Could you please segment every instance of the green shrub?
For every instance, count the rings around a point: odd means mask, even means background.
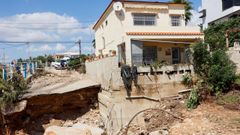
[[[183,84],[188,87],[191,87],[193,84],[193,79],[191,75],[189,74],[185,74],[184,76],[183,74],[182,83]]]
[[[225,51],[221,50],[217,50],[212,53],[212,55],[210,65],[208,72],[208,76],[207,81],[212,85],[212,89],[215,94],[218,93],[226,92],[234,82],[236,78],[236,68],[235,64],[231,61]]]
[[[193,89],[190,94],[189,98],[187,100],[187,105],[186,103],[187,107],[187,108],[192,109],[198,108],[196,107],[198,106],[200,102],[199,99],[200,97],[197,89]]]
[[[192,46],[193,50],[193,60],[194,70],[196,74],[199,74],[197,75],[204,77],[202,76],[207,76],[207,74],[208,70],[211,57],[210,53],[207,49],[207,44],[200,42],[198,43],[197,43]]]
[[[4,91],[3,94],[0,99],[0,107],[3,106],[10,105],[17,101],[18,99],[18,95],[20,94],[16,91]]]
[[[235,64],[231,61],[225,51],[223,50],[217,49],[219,50],[214,50],[212,53],[208,52],[206,48],[206,44],[202,43],[198,43],[193,46],[194,53],[193,54],[194,62],[194,66],[195,72],[198,76],[198,77],[206,82],[204,83],[209,85],[206,87],[209,89],[210,87],[211,92],[216,95],[217,94],[224,92],[226,92],[234,82],[236,78],[236,68]]]
[[[152,67],[155,69],[161,68],[164,64],[165,63],[162,63],[156,60],[157,61],[155,61],[151,64],[151,68]]]
[[[225,50],[226,48],[226,39],[225,34],[227,30],[231,29],[240,28],[240,17],[236,17],[236,18],[230,20],[215,24],[209,27],[204,31],[205,37],[205,42],[209,44],[211,49],[211,51],[218,50],[218,49]],[[230,45],[231,46],[233,46],[234,40],[235,39],[239,39],[240,37],[240,33],[238,32],[234,32],[236,33],[231,33],[229,37]]]
[[[237,75],[236,77],[235,84],[240,86],[240,75]]]
[[[4,106],[12,104],[18,101],[18,100],[23,93],[24,95],[26,88],[27,90],[27,84],[23,77],[20,75],[16,73],[14,73],[12,77],[12,78],[7,81],[2,81],[4,80],[0,79],[0,106]]]

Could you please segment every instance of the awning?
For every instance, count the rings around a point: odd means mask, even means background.
[[[135,41],[149,42],[153,42],[157,43],[155,42],[160,43],[165,43],[178,44],[182,44],[189,45],[193,43],[194,42],[182,42],[174,41],[160,40],[152,40],[148,39],[150,40],[146,39],[132,39]]]

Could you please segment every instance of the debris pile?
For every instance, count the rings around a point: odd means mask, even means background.
[[[154,108],[143,111],[143,113],[136,117],[129,125],[124,128],[120,134],[139,135],[144,135],[153,134],[153,135],[157,133],[166,135],[169,134],[169,130],[172,125],[176,123],[180,122],[183,120],[182,115],[180,112],[183,107],[182,106],[179,102],[175,102],[163,101],[164,106],[160,108]]]
[[[95,132],[100,133],[102,133],[98,135],[102,135],[105,131],[100,128],[102,122],[101,121],[100,114],[98,109],[92,109],[86,113],[84,112],[80,112],[80,110],[74,110],[68,111],[58,114],[46,114],[43,116],[39,118],[34,120],[28,125],[23,129],[19,130],[14,133],[17,135],[33,135],[31,134],[37,135],[41,135],[45,132],[46,135],[52,133],[52,135],[60,135],[65,132],[67,133],[74,133],[76,130],[76,133],[82,132],[83,133],[91,133]],[[90,134],[82,134],[85,135],[92,135]],[[64,132],[60,132],[60,131],[64,131]],[[75,134],[70,134],[73,135]]]

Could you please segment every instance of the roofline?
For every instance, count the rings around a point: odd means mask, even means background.
[[[124,3],[128,3],[143,4],[168,4],[166,5],[170,4],[179,5],[183,5],[185,4],[181,4],[172,2],[165,2],[151,1],[138,1],[126,0],[121,1]],[[95,30],[98,24],[107,12],[112,6],[112,5],[115,1],[116,0],[112,0],[105,10],[100,17],[93,27],[94,31]]]
[[[147,36],[151,35],[155,36],[162,35],[185,35],[183,36],[188,35],[204,35],[204,33],[198,32],[128,32],[125,34],[133,36],[143,36],[143,35]]]

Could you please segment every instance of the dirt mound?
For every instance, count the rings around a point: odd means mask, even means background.
[[[210,101],[202,103],[197,109],[192,110],[188,110],[185,106],[183,101],[176,103],[177,102],[165,103],[161,103],[165,105],[164,110],[158,110],[156,109],[144,111],[142,114],[135,118],[133,122],[129,126],[127,134],[130,135],[146,135],[150,134],[181,135],[195,134],[198,135],[212,134],[223,135],[239,135],[240,131],[240,111],[228,109],[215,103],[215,100]],[[126,128],[120,134],[126,135]]]
[[[139,135],[146,135],[150,133],[155,131],[159,131],[168,133],[168,131],[173,124],[176,123],[181,122],[183,118],[182,119],[182,114],[179,112],[183,109],[182,104],[176,101],[162,101],[161,105],[160,106],[162,107],[149,109],[143,111],[136,117],[134,119],[129,125],[124,128],[120,134]]]

